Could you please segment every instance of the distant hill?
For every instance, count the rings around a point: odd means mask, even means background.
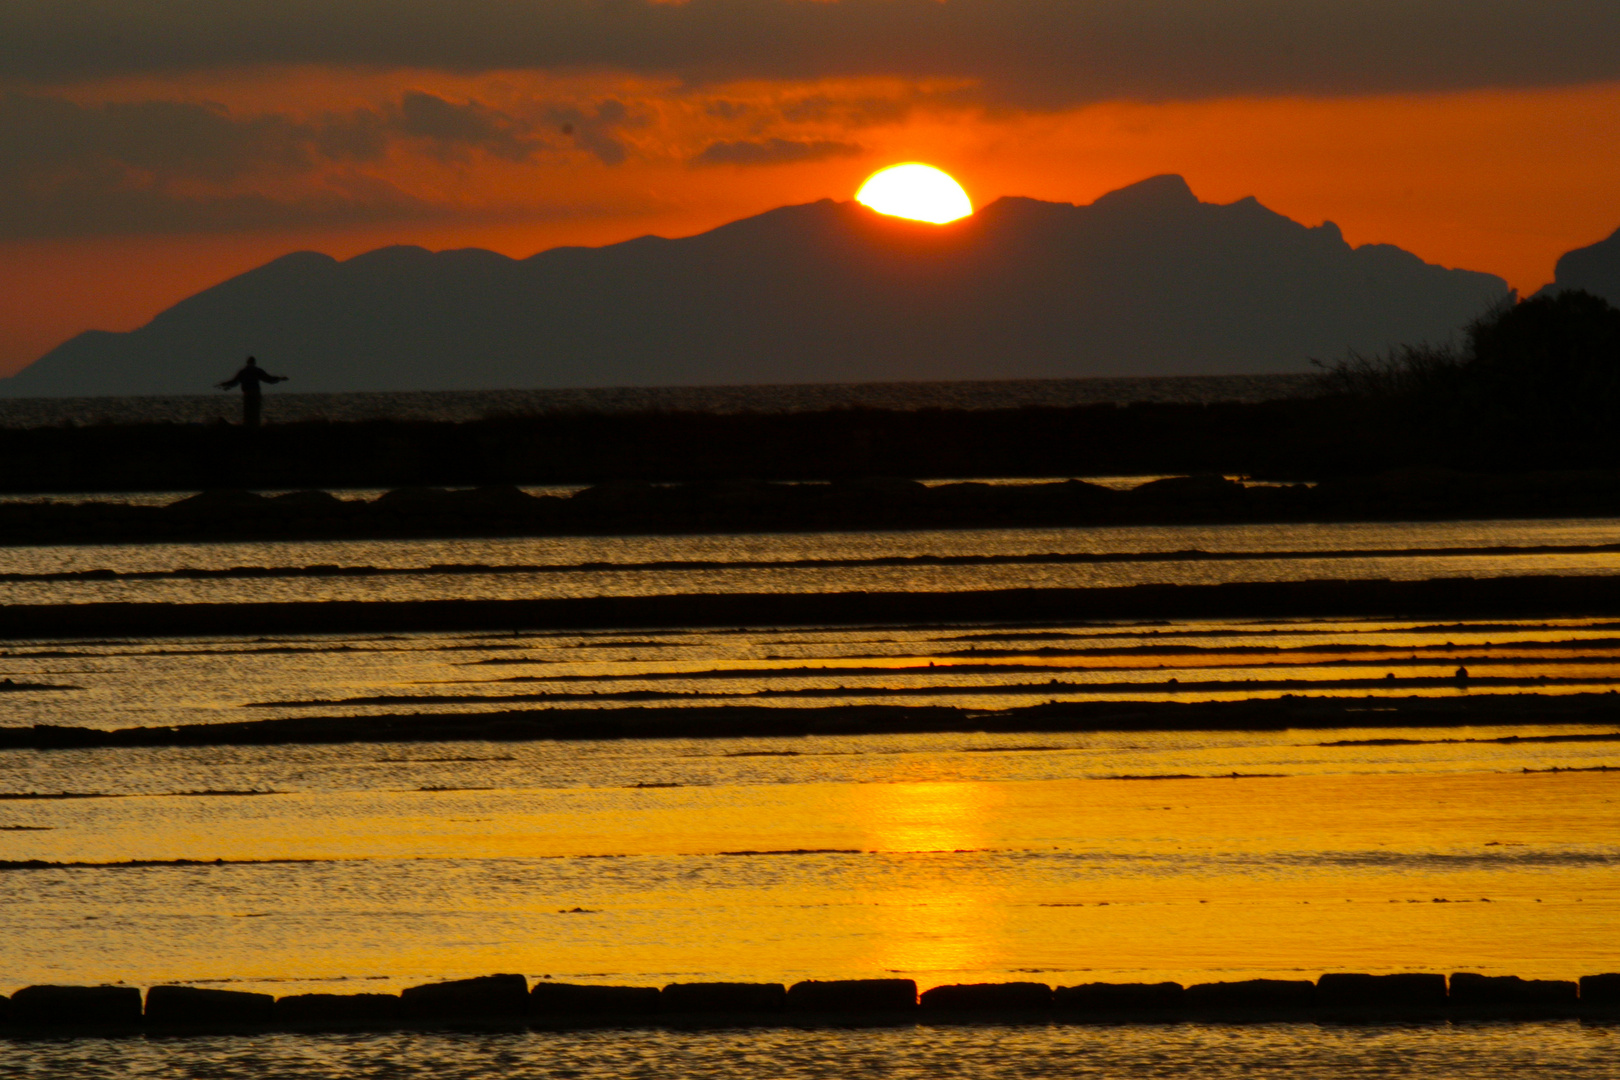
[[[1555,281],[1537,292],[1537,296],[1572,290],[1582,290],[1601,297],[1620,308],[1620,229],[1606,239],[1594,244],[1567,252],[1559,258],[1555,268]]]
[[[558,248],[519,261],[477,249],[433,253],[413,246],[380,249],[343,262],[312,252],[294,253],[193,296],[130,333],[88,332],[67,342],[0,386],[6,397],[206,393],[252,352],[272,372],[292,376],[286,391],[411,390],[763,384],[1285,372],[1302,370],[1308,361],[1409,342],[1442,340],[1508,291],[1500,277],[1433,266],[1394,246],[1350,247],[1332,222],[1310,229],[1247,199],[1227,205],[1202,204],[1178,176],[1159,176],[1106,195],[1087,207],[1006,197],[951,225],[936,226],[881,216],[856,203],[827,201],[778,209],[684,239],[646,237],[602,248]]]

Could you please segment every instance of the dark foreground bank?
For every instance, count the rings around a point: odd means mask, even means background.
[[[468,489],[402,488],[372,499],[336,497],[326,491],[308,490],[267,497],[240,489],[214,489],[164,505],[132,505],[115,502],[16,501],[0,503],[0,545],[177,541],[774,532],[1295,522],[1322,522],[1620,516],[1620,471],[1580,471],[1493,474],[1430,469],[1328,479],[1317,485],[1244,484],[1215,474],[1162,478],[1124,490],[1076,480],[1052,483],[949,483],[930,486],[903,479],[854,479],[823,483],[723,481],[661,485],[622,481],[587,488],[570,495],[531,495],[512,485]]]
[[[1088,984],[1056,988],[1037,982],[944,985],[920,994],[912,979],[807,981],[788,986],[766,983],[675,983],[662,988],[568,984],[502,974],[411,987],[398,994],[272,996],[265,994],[170,985],[141,990],[124,986],[29,986],[0,1001],[0,1032],[14,1036],[153,1032],[369,1029],[450,1024],[551,1027],[676,1025],[894,1024],[1004,1021],[1094,1023],[1195,1019],[1237,1021],[1274,1020],[1407,1021],[1462,1019],[1620,1018],[1620,974],[1591,975],[1575,980],[1524,980],[1515,976],[1330,973],[1312,981],[1263,979],[1199,984]]]
[[[1301,681],[1298,695],[1232,701],[1056,702],[995,712],[953,707],[854,705],[811,707],[733,706],[584,708],[549,707],[486,712],[427,712],[356,716],[310,716],[216,724],[106,729],[52,726],[0,727],[0,749],[76,749],[113,747],[265,745],[762,737],[951,732],[1023,733],[1093,731],[1257,731],[1535,725],[1616,725],[1614,733],[1510,736],[1495,741],[1620,741],[1620,696],[1613,693],[1532,694],[1463,694],[1461,684],[1448,685],[1459,693],[1445,696],[1302,696],[1312,685]],[[1132,779],[1181,779],[1152,776]]]
[[[1572,378],[1569,370],[1546,360],[1569,335],[1557,327],[1537,329],[1514,355],[1524,354],[1530,372],[1470,382],[1431,399],[1367,390],[1356,379],[1319,380],[1317,397],[1300,385],[1279,386],[1276,400],[1106,402],[1052,407],[845,407],[793,412],[644,407],[630,412],[602,407],[451,422],[423,420],[307,421],[247,430],[228,424],[127,423],[0,429],[0,491],[196,491],[213,487],[289,488],[589,484],[607,481],[804,480],[881,475],[924,478],[1222,473],[1312,480],[1414,467],[1480,470],[1614,468],[1620,465],[1609,382]],[[1587,367],[1612,379],[1612,351],[1598,348]],[[521,394],[503,408],[526,408]]]
[[[222,424],[119,424],[0,429],[0,491],[193,491],[218,487],[289,488],[590,484],[608,481],[803,480],[880,475],[928,478],[1214,472],[1312,477],[1348,466],[1386,468],[1411,459],[1381,451],[1375,438],[1351,435],[1356,425],[1330,422],[1317,402],[1277,402],[1262,404],[1153,404],[976,410],[835,408],[803,413],[581,412],[449,422],[391,420],[276,424],[253,430]],[[1563,467],[1591,457],[1553,457]]]

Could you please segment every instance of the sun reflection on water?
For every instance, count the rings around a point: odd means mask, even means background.
[[[980,883],[962,875],[958,861],[933,857],[938,853],[974,852],[992,843],[992,826],[1005,794],[996,786],[952,781],[863,784],[858,795],[866,842],[872,850],[900,856],[905,893],[882,898],[878,902],[888,909],[889,926],[868,938],[874,951],[870,962],[874,971],[915,973],[927,981],[925,973],[976,970],[992,965],[1003,941],[999,928],[1006,911]]]

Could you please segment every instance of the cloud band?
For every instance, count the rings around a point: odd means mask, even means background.
[[[34,85],[259,65],[327,65],[471,72],[498,70],[611,70],[673,77],[689,83],[872,76],[963,79],[977,83],[987,100],[1030,107],[1064,107],[1099,100],[1158,100],[1281,94],[1327,95],[1569,85],[1620,78],[1620,16],[1612,0],[685,0],[41,0],[14,0],[0,7],[0,70]]]

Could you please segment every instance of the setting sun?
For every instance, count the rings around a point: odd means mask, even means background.
[[[905,163],[883,169],[868,178],[856,195],[857,201],[882,214],[941,224],[972,214],[973,207],[963,188],[950,176],[937,168],[922,163]]]

